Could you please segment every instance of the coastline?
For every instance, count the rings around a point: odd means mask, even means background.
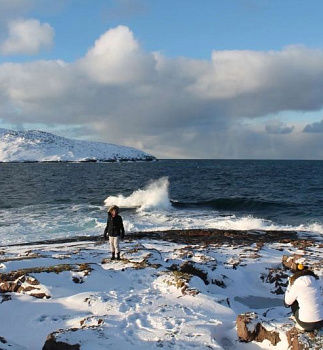
[[[201,238],[205,242],[221,244],[225,242],[227,243],[244,242],[244,241],[251,242],[255,240],[263,242],[277,242],[288,239],[303,239],[298,237],[298,232],[294,231],[276,230],[239,230],[207,229],[182,229],[178,230],[174,229],[174,230],[131,232],[126,235],[126,240],[146,239],[162,240],[180,242],[192,243]],[[0,247],[41,245],[44,244],[56,244],[88,241],[91,242],[97,242],[104,241],[103,234],[95,236],[77,236],[65,238],[59,238],[29,242],[5,245]],[[308,235],[307,233],[308,239],[319,238],[319,235]]]

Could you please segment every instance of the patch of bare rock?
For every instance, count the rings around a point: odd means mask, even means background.
[[[68,344],[67,342],[59,341],[57,338],[58,335],[63,333],[66,331],[60,330],[62,331],[54,332],[48,335],[42,350],[80,350],[80,344]],[[70,332],[76,331],[78,329],[71,329]]]
[[[239,341],[248,343],[253,341],[260,342],[267,340],[275,347],[281,340],[280,335],[278,330],[276,330],[263,319],[255,313],[246,313],[238,316],[236,321],[237,333]],[[291,324],[287,324],[283,326],[288,343],[288,349],[293,350],[305,350],[310,349],[315,350],[319,350],[323,348],[323,331],[309,332],[304,332],[299,330]]]
[[[14,292],[24,294],[28,294],[34,297],[42,299],[43,298],[50,298],[49,294],[43,292],[40,282],[35,278],[31,276],[27,275],[20,271],[15,271],[8,273],[0,273],[0,292],[3,293]],[[8,296],[2,296],[2,302],[8,300]]]

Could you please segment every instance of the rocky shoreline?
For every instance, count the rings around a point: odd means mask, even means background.
[[[322,248],[323,241],[320,236],[307,237],[296,232],[284,231],[183,230],[174,230],[161,232],[141,232],[128,235],[122,246],[122,261],[110,262],[108,244],[99,237],[81,237],[0,247],[0,313],[7,316],[7,323],[0,325],[0,349],[22,350],[41,348],[45,350],[62,349],[104,349],[108,345],[125,349],[152,349],[162,347],[166,349],[247,349],[250,342],[256,343],[259,349],[322,349],[323,333],[301,333],[294,326],[294,322],[289,319],[290,310],[283,307],[283,297],[291,265],[299,261],[310,266],[319,276],[322,284],[323,266]],[[18,315],[22,315],[28,322],[19,321]],[[37,328],[37,335],[31,332]]]
[[[210,229],[189,229],[185,230],[150,231],[129,233],[126,238],[129,241],[133,241],[139,239],[144,239],[163,240],[178,243],[197,243],[202,242],[206,243],[221,244],[227,243],[234,244],[251,243],[259,242],[267,243],[289,241],[302,241],[297,232],[296,231],[244,230],[232,230]],[[86,241],[93,242],[99,242],[103,240],[103,235],[99,235],[97,236],[77,236],[66,238],[61,238],[50,240],[44,240],[33,242],[22,243],[7,245],[8,246],[25,246],[47,244],[56,244],[78,242]],[[319,239],[320,238],[316,235],[306,237],[306,241]]]

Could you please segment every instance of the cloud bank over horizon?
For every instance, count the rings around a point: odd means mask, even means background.
[[[120,25],[109,30],[96,40],[84,56],[73,62],[61,60],[38,60],[21,63],[6,62],[0,63],[0,121],[19,129],[42,124],[46,130],[65,129],[75,137],[84,138],[136,147],[163,158],[292,158],[323,159],[323,141],[320,136],[323,121],[312,124],[281,120],[284,112],[304,113],[321,110],[323,106],[323,50],[313,49],[300,45],[286,47],[279,51],[258,51],[244,50],[212,51],[209,60],[192,59],[184,57],[170,58],[159,52],[146,52],[129,27]],[[53,44],[54,30],[47,24],[32,19],[13,23],[6,39],[1,42],[1,54],[32,54]],[[29,30],[33,32],[33,42],[29,42],[31,35],[23,35]]]

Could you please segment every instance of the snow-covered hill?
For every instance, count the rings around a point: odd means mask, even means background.
[[[74,140],[58,136],[50,133],[39,131],[31,131],[21,132],[5,129],[0,129],[0,162],[67,162],[112,161],[144,161],[157,160],[154,156],[133,148],[106,143]]]

